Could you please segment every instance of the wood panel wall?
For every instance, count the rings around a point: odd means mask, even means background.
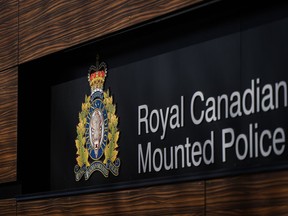
[[[240,176],[210,180],[206,182],[206,215],[209,216],[227,215],[231,216],[236,215],[263,215],[267,216],[278,215],[288,215],[288,171],[281,171],[277,172],[272,172],[257,174]]]
[[[204,182],[200,181],[200,182],[166,185],[119,191],[115,192],[99,193],[66,197],[54,198],[31,201],[19,202],[17,204],[18,215],[36,216],[41,215],[113,215],[204,215]]]
[[[93,39],[98,38],[142,22],[194,4],[204,0],[188,0],[184,1],[180,0],[143,0],[139,1],[129,0],[125,0],[109,1],[109,3],[105,0],[93,0],[89,1],[83,0],[51,0],[47,1],[37,0],[19,0],[19,61],[22,63],[72,46]]]
[[[0,0],[0,71],[1,71],[10,67],[17,65],[18,57],[18,1],[16,0]]]
[[[0,0],[0,72],[0,183],[16,181],[17,147],[17,94],[18,90],[17,83],[18,78],[17,75],[18,53],[18,0],[12,0],[8,1],[4,0]]]
[[[17,209],[19,215],[56,215],[54,214],[63,215],[205,215],[210,216],[225,215],[230,216],[255,215],[276,216],[287,215],[288,209],[288,171],[279,171],[277,172],[272,172],[231,177],[186,183],[158,186],[128,190],[114,192],[83,195],[18,202]]]
[[[3,199],[1,200],[0,201],[0,215],[7,216],[16,216],[17,212],[16,211],[16,200],[14,199]]]
[[[18,71],[15,67],[0,72],[0,165],[0,183],[16,181],[17,175],[17,127],[17,110],[18,96],[17,98],[18,90]]]

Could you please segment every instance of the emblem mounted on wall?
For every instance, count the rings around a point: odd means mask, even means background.
[[[74,168],[75,178],[78,182],[84,175],[85,180],[88,180],[91,175],[96,171],[102,172],[103,176],[108,177],[110,172],[115,176],[119,175],[120,160],[118,157],[118,141],[120,133],[118,129],[118,118],[116,115],[116,106],[113,102],[113,97],[110,95],[109,90],[103,91],[104,84],[107,73],[107,65],[103,62],[95,66],[89,67],[88,80],[91,88],[91,92],[90,96],[85,95],[85,101],[82,105],[82,110],[79,114],[79,122],[76,128],[77,136],[75,140],[75,144],[77,149],[76,158],[77,163]]]

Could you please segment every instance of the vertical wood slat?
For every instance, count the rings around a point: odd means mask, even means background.
[[[16,200],[14,199],[0,199],[0,216],[16,216]]]
[[[0,0],[0,71],[16,65],[17,64],[18,54],[18,1],[16,0]]]
[[[16,175],[17,163],[17,121],[18,87],[18,68],[13,68],[0,72],[0,165],[0,183],[16,181],[17,173]]]
[[[21,201],[17,203],[17,210],[19,215],[27,215],[31,216],[35,215],[51,215],[55,214],[62,215],[204,215],[204,182],[192,182],[188,183],[176,184],[149,187],[136,189],[126,190],[114,192],[98,193],[83,195],[45,199],[32,201]]]
[[[206,186],[206,216],[228,215],[230,216],[251,215],[267,215],[265,216],[274,215],[287,215],[288,203],[288,171],[282,171],[280,172],[270,173],[254,174],[242,176],[231,177],[212,180],[207,181]]]
[[[187,1],[175,0],[153,0],[145,1],[119,0],[115,1],[97,0],[90,1],[82,0],[51,0],[47,1],[37,0],[19,0],[19,62],[23,63],[46,55],[93,39],[98,38],[139,23],[173,11],[205,0],[191,0]]]

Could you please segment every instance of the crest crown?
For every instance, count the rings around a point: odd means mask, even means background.
[[[105,63],[103,62],[98,65],[100,66],[92,66],[89,68],[88,79],[89,85],[90,83],[91,93],[92,93],[96,91],[103,91],[103,88],[107,72],[107,67]]]

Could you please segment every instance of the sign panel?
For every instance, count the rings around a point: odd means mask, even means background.
[[[51,189],[76,188],[87,186],[105,187],[112,185],[133,185],[201,179],[259,171],[288,168],[288,91],[287,87],[288,77],[288,45],[285,41],[288,36],[288,18],[278,21],[198,43],[132,62],[121,66],[110,68],[108,61],[104,89],[109,89],[109,96],[99,87],[90,96],[90,87],[87,81],[88,67],[83,69],[83,77],[53,86],[51,92],[51,122]],[[105,153],[111,145],[112,135],[114,139],[115,158],[109,157]],[[117,132],[110,128],[111,112],[117,120]],[[95,144],[94,139],[96,128],[100,133],[101,141]],[[112,111],[107,108],[108,98],[112,100],[110,105],[117,109]],[[93,122],[102,122],[97,129]],[[79,127],[83,122],[82,133]],[[85,95],[92,97],[85,100]],[[87,111],[82,118],[80,114]],[[93,73],[101,70],[97,68]],[[93,74],[89,76],[91,82]],[[90,106],[85,108],[85,104]]]

